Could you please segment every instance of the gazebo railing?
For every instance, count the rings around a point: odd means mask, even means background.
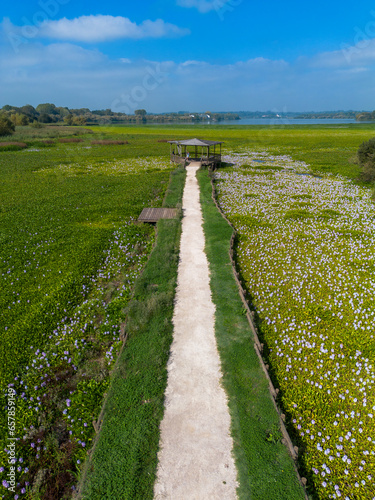
[[[206,160],[212,161],[216,160],[221,160],[221,154],[212,154],[208,157],[205,155],[201,155],[195,156],[190,154],[188,159],[190,160],[188,161],[208,161]],[[180,156],[175,154],[171,154],[170,159],[175,162],[179,162],[186,159],[186,156]]]
[[[180,155],[171,154],[170,159],[175,163],[184,163],[185,161],[185,157],[179,156]]]

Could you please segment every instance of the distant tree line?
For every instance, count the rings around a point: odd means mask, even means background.
[[[373,112],[362,112],[357,114],[356,116],[356,120],[359,121],[375,121],[375,111],[371,111]]]
[[[0,113],[3,119],[7,119],[15,126],[24,126],[28,125],[41,126],[44,124],[65,123],[71,125],[85,125],[86,121],[81,114],[77,114],[65,107],[56,107],[54,104],[48,103],[40,104],[35,108],[29,104],[19,107],[8,105],[3,106]]]
[[[356,119],[357,111],[330,111],[326,112],[319,112],[299,113],[295,118],[304,119]]]
[[[262,118],[269,119],[275,119],[279,118],[290,119],[356,119],[359,112],[350,110],[351,111],[335,111],[313,112],[299,112],[277,111],[240,111],[237,113],[241,119],[258,119]]]
[[[191,113],[187,112],[154,114],[148,114],[145,109],[141,109],[135,110],[134,114],[127,114],[119,112],[114,112],[110,109],[100,110],[91,110],[87,108],[71,109],[67,107],[58,107],[54,104],[50,103],[44,103],[34,107],[30,104],[20,107],[5,105],[0,111],[0,135],[9,135],[14,132],[16,126],[23,126],[30,125],[38,127],[47,124],[63,124],[71,126],[76,126],[93,125],[97,124],[104,125],[114,123],[152,123],[187,122],[234,120],[239,119],[239,115],[234,113]]]

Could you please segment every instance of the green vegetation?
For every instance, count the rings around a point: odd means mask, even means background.
[[[126,139],[139,150],[144,151],[149,155],[169,155],[168,147],[162,142],[157,141],[198,137],[224,141],[223,152],[249,147],[257,151],[268,151],[272,153],[293,155],[293,159],[308,162],[312,171],[320,172],[324,171],[346,176],[353,179],[357,177],[360,171],[360,167],[357,162],[357,146],[375,136],[375,125],[361,124],[294,126],[260,126],[218,125],[210,127],[197,124],[189,127],[185,125],[145,125],[138,127],[134,125],[114,126],[95,126],[90,129],[95,132],[95,138],[99,137],[119,139],[119,136]],[[31,130],[26,127],[17,127],[21,136],[15,135],[13,140],[21,140],[26,139],[21,132]],[[53,133],[58,133],[59,127],[45,127]],[[74,128],[75,132],[81,133],[82,129]]]
[[[7,136],[13,134],[15,130],[15,126],[12,122],[4,113],[0,113],[0,137]]]
[[[15,395],[15,435],[21,440],[17,442],[17,494],[38,497],[62,498],[69,495],[80,463],[84,461],[94,433],[92,422],[98,415],[111,370],[121,344],[127,307],[135,281],[144,266],[154,242],[153,227],[136,225],[132,222],[147,205],[160,206],[168,184],[170,164],[157,156],[147,157],[150,150],[139,148],[136,158],[134,147],[111,145],[89,146],[91,142],[59,142],[50,147],[35,147],[42,138],[32,138],[28,150],[0,153],[0,236],[1,242],[0,273],[1,335],[0,348],[1,370],[1,404],[3,409]],[[9,432],[7,415],[5,411],[1,412],[0,464],[8,464],[7,451]],[[2,494],[10,484],[4,479]]]
[[[284,380],[287,367],[277,361],[295,357],[285,335],[295,334],[290,322],[269,333],[272,310],[278,269],[311,269],[313,282],[320,284],[321,263],[328,262],[330,254],[338,257],[328,277],[332,280],[344,264],[353,283],[341,279],[334,294],[324,290],[323,297],[335,297],[337,304],[311,304],[305,295],[305,303],[292,306],[296,294],[291,292],[289,316],[302,313],[306,322],[312,313],[328,326],[324,350],[329,342],[342,343],[349,366],[359,350],[363,354],[354,363],[362,363],[361,370],[368,370],[373,361],[372,344],[361,329],[372,318],[371,297],[350,320],[350,328],[337,323],[342,312],[338,296],[352,290],[354,303],[364,292],[352,286],[364,287],[374,267],[368,226],[373,219],[366,213],[361,224],[346,223],[355,218],[350,207],[368,207],[368,190],[357,180],[362,168],[357,159],[358,146],[374,136],[374,125],[259,127],[186,125],[69,127],[35,121],[32,126],[17,125],[11,142],[0,139],[0,305],[2,309],[0,351],[2,389],[13,383],[2,395],[1,405],[9,404],[9,391],[16,390],[16,432],[21,441],[17,442],[19,495],[31,498],[68,498],[95,436],[92,421],[96,421],[124,335],[129,332],[129,342],[122,352],[110,392],[97,445],[85,485],[99,497],[109,495],[96,465],[102,466],[108,480],[109,448],[121,433],[131,432],[129,453],[125,438],[119,448],[132,468],[122,467],[120,480],[126,474],[129,497],[151,498],[166,372],[165,365],[171,337],[171,305],[178,232],[172,221],[158,223],[158,248],[171,254],[172,268],[168,278],[156,252],[150,268],[140,280],[131,303],[134,284],[150,254],[156,237],[152,228],[132,223],[144,206],[161,206],[171,170],[165,140],[195,137],[224,141],[224,153],[255,151],[236,173],[243,183],[237,198],[239,205],[231,216],[239,231],[238,248],[246,252],[238,260],[243,276],[254,273],[246,261],[257,262],[266,234],[276,235],[279,227],[286,231],[268,253],[274,260],[268,264],[275,274],[269,277],[269,289],[261,289],[265,301],[258,310],[261,334],[271,339],[267,353],[275,382],[282,390],[284,404],[310,488],[317,483],[314,494],[323,499],[327,491],[318,478],[329,483],[327,471],[314,472],[317,451],[310,452],[305,439],[311,422],[302,411],[294,419],[305,418],[301,424],[292,422],[296,409],[288,404],[287,390],[290,385],[303,402],[316,389],[306,382],[300,395],[296,384]],[[279,447],[278,422],[261,418],[262,432],[258,438],[247,427],[259,382],[254,383],[246,397],[244,384],[254,375],[241,364],[249,353],[235,348],[244,345],[249,333],[234,329],[235,341],[219,340],[222,357],[228,344],[227,379],[237,435],[236,453],[241,464],[244,496],[262,481],[248,476],[254,462],[249,457],[257,446]],[[373,443],[369,441],[364,465],[351,457],[353,465],[374,476]],[[1,413],[1,466],[8,459],[3,445],[7,435],[6,412]],[[244,318],[235,302],[231,313],[226,302],[222,319],[236,317],[229,330]],[[326,184],[326,174],[333,174],[329,202],[324,196],[318,204],[319,186]],[[128,393],[120,374],[125,372],[129,374],[129,397],[116,408],[114,397]],[[279,185],[271,197],[275,179],[282,179],[288,171],[295,181],[292,187]],[[182,191],[168,191],[166,202],[176,207]],[[317,394],[310,416],[321,407],[323,420],[330,422]],[[331,242],[316,255],[315,239],[322,230],[321,244]],[[131,426],[117,420],[116,410],[120,405]],[[344,193],[337,189],[345,177],[354,181]],[[290,369],[300,377],[298,356]],[[119,492],[120,483],[111,478],[109,488]],[[319,233],[309,234],[305,229],[318,224]],[[119,452],[113,456],[115,470],[121,459]],[[342,371],[341,380],[349,380],[349,369]],[[11,113],[35,113],[31,107]],[[229,180],[224,178],[217,185],[219,191]],[[303,250],[302,258],[289,243]],[[353,438],[361,445],[364,433]],[[238,365],[238,381],[231,369]],[[216,251],[218,260],[228,250]],[[229,166],[219,172],[232,175]],[[258,213],[254,208],[260,204],[266,208]],[[268,186],[267,197],[259,186]],[[343,411],[337,395],[337,411]],[[163,249],[163,241],[170,244],[169,250]],[[365,423],[368,428],[372,421],[368,415]],[[260,268],[264,277],[269,270]],[[292,174],[291,168],[302,175]]]
[[[357,154],[359,162],[363,170],[360,173],[360,179],[365,182],[369,183],[373,183],[375,180],[375,138],[373,138],[368,141],[364,142],[359,146]]]
[[[159,427],[164,411],[164,396],[167,380],[167,364],[173,331],[172,320],[177,273],[180,233],[180,220],[159,220],[157,242],[144,271],[136,284],[133,298],[127,310],[127,319],[126,332],[129,337],[121,353],[115,368],[108,397],[105,403],[102,427],[97,443],[87,464],[79,498],[96,499],[135,499],[144,500],[153,498],[153,486],[156,475],[157,453],[159,446]],[[172,180],[165,202],[165,206],[174,206],[181,201],[185,175],[184,170],[180,169],[172,175]]]
[[[232,432],[240,483],[239,495],[241,499],[252,500],[258,499],[281,500],[304,499],[303,490],[298,480],[293,463],[282,440],[279,424],[279,417],[272,403],[267,380],[264,375],[254,348],[252,334],[246,318],[243,313],[243,306],[233,274],[229,254],[231,236],[233,231],[218,211],[211,197],[212,189],[211,183],[206,171],[200,171],[198,175],[200,186],[207,254],[210,268],[211,289],[216,309],[215,325],[217,341],[221,359],[224,385],[229,397],[229,404],[232,421]]]
[[[362,169],[357,160],[357,151],[360,144],[375,136],[375,126],[371,124],[307,125],[273,126],[216,125],[211,127],[198,124],[191,128],[184,125],[159,125],[158,127],[147,125],[141,127],[127,126],[96,127],[92,129],[102,133],[125,134],[136,137],[139,142],[143,136],[146,146],[152,137],[159,140],[180,139],[198,137],[208,139],[224,141],[223,148],[223,155],[227,151],[243,151],[244,147],[249,148],[253,151],[266,151],[271,154],[282,155],[291,155],[294,160],[303,161],[307,163],[311,172],[324,172],[342,175],[351,179],[356,179]],[[166,154],[166,145],[161,143],[157,154]]]
[[[30,152],[4,153],[0,156],[1,176],[1,238],[2,242],[0,306],[3,312],[0,327],[2,332],[0,353],[1,377],[3,381],[25,364],[30,356],[28,350],[30,345],[44,346],[39,343],[56,323],[77,305],[85,294],[79,291],[84,286],[89,287],[92,276],[105,257],[103,252],[113,231],[131,218],[138,216],[143,207],[152,202],[160,204],[166,185],[166,176],[169,165],[161,160],[119,159],[119,146],[113,146],[110,153],[106,147],[101,148],[96,157],[85,155],[85,150],[77,144],[62,144],[48,152],[44,149]],[[14,338],[18,339],[10,357],[7,352],[8,346]],[[67,161],[65,155],[74,157]]]

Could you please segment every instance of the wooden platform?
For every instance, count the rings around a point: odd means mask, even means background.
[[[160,219],[174,219],[177,215],[177,209],[173,208],[144,208],[138,218],[138,222],[145,222],[152,223],[156,222]]]

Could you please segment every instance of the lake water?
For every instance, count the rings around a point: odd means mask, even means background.
[[[280,126],[293,125],[312,125],[345,124],[370,123],[372,122],[358,122],[354,119],[288,119],[281,118],[277,119],[252,119],[230,120],[224,120],[220,122],[199,122],[199,125],[269,125],[276,125]]]
[[[354,119],[286,119],[282,118],[276,119],[266,119],[259,119],[224,120],[219,122],[177,122],[163,123],[153,122],[143,124],[146,126],[184,126],[182,125],[191,126],[207,126],[207,127],[220,125],[233,126],[255,125],[274,126],[305,125],[339,125],[362,124],[371,124],[375,125],[375,122],[358,122]],[[143,125],[142,124],[133,124],[129,125],[138,127]]]

